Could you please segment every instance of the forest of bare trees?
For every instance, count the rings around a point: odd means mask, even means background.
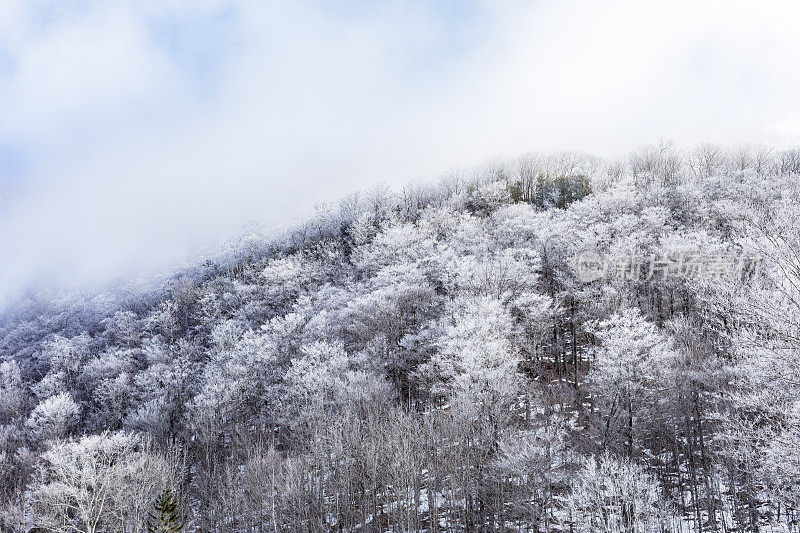
[[[318,208],[315,216],[276,239],[244,235],[210,260],[187,269],[155,289],[124,290],[100,295],[28,295],[0,319],[0,530],[100,533],[153,531],[254,532],[409,532],[502,531],[669,532],[800,531],[800,151],[747,145],[726,147],[707,144],[685,151],[663,142],[614,161],[578,153],[532,154],[446,175],[437,183],[393,191],[381,186]],[[586,279],[578,263],[590,253],[598,272]]]

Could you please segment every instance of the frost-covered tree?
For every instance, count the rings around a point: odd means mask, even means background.
[[[598,459],[594,457],[588,458],[573,480],[570,492],[565,499],[565,509],[568,513],[566,520],[572,530],[583,532],[624,533],[659,533],[670,529],[669,518],[669,508],[663,498],[661,490],[656,480],[635,463],[606,454]]]
[[[17,422],[23,417],[28,399],[28,395],[23,384],[20,367],[16,360],[0,362],[0,425],[5,424],[9,424]]]
[[[512,341],[515,331],[514,321],[503,304],[495,298],[484,296],[466,296],[451,303],[452,311],[441,326],[442,330],[436,354],[419,371],[420,377],[433,381],[432,392],[440,394],[451,395],[457,399],[493,410],[509,401],[516,392],[518,381],[517,369],[520,359]]]
[[[81,409],[79,405],[74,401],[69,393],[65,392],[47,398],[34,408],[25,424],[26,427],[37,441],[44,441],[66,437],[78,423]]]
[[[174,467],[163,458],[146,450],[141,440],[130,434],[118,432],[94,435],[71,441],[55,442],[42,456],[42,460],[29,496],[35,526],[54,532],[77,532],[92,533],[108,530],[123,530],[140,531],[144,529],[144,520],[152,502],[165,483],[174,483]]]
[[[535,530],[551,528],[557,521],[558,516],[556,498],[568,483],[574,460],[568,452],[567,431],[558,425],[553,424],[528,429],[509,435],[502,440],[493,467],[498,481],[508,494],[513,519]]]
[[[634,451],[634,431],[635,413],[640,408],[639,403],[648,399],[642,397],[655,391],[655,384],[660,372],[671,356],[669,341],[655,326],[644,318],[638,309],[628,309],[600,322],[594,332],[600,344],[594,353],[594,365],[591,371],[590,378],[597,395],[604,399],[606,404],[605,425],[602,437],[603,448],[607,446],[612,438],[613,422],[620,412],[625,414],[625,432],[627,451],[630,456]]]

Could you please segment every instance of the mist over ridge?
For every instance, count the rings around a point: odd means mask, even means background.
[[[578,150],[612,158],[663,137],[687,148],[706,141],[729,145],[752,142],[787,148],[798,141],[800,79],[792,65],[800,50],[792,23],[798,7],[790,2],[758,6],[743,2],[632,4],[480,2],[440,3],[386,1],[358,8],[345,2],[335,7],[314,1],[293,3],[214,0],[197,7],[180,1],[160,2],[57,3],[8,0],[0,11],[0,192],[10,189],[0,204],[0,299],[40,284],[78,288],[90,282],[111,283],[159,271],[201,249],[212,249],[254,220],[272,231],[311,215],[314,205],[381,182],[397,189],[412,179],[428,180],[453,166],[467,168],[493,157],[509,158],[532,149],[544,152]]]

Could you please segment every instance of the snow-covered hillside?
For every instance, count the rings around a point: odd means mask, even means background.
[[[161,289],[44,301],[32,297],[7,316],[0,332],[0,519],[2,531],[144,531],[158,496],[170,489],[187,531],[639,531],[796,531],[800,489],[800,151],[701,146],[684,154],[667,146],[642,148],[619,162],[577,154],[528,156],[450,175],[437,184],[391,192],[378,188],[320,208],[317,216],[273,242],[253,239],[168,281]]]

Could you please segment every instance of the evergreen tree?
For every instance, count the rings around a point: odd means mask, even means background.
[[[150,515],[147,526],[148,533],[177,533],[183,530],[185,524],[180,515],[177,498],[173,493],[171,489],[167,487],[154,502],[154,510]]]

